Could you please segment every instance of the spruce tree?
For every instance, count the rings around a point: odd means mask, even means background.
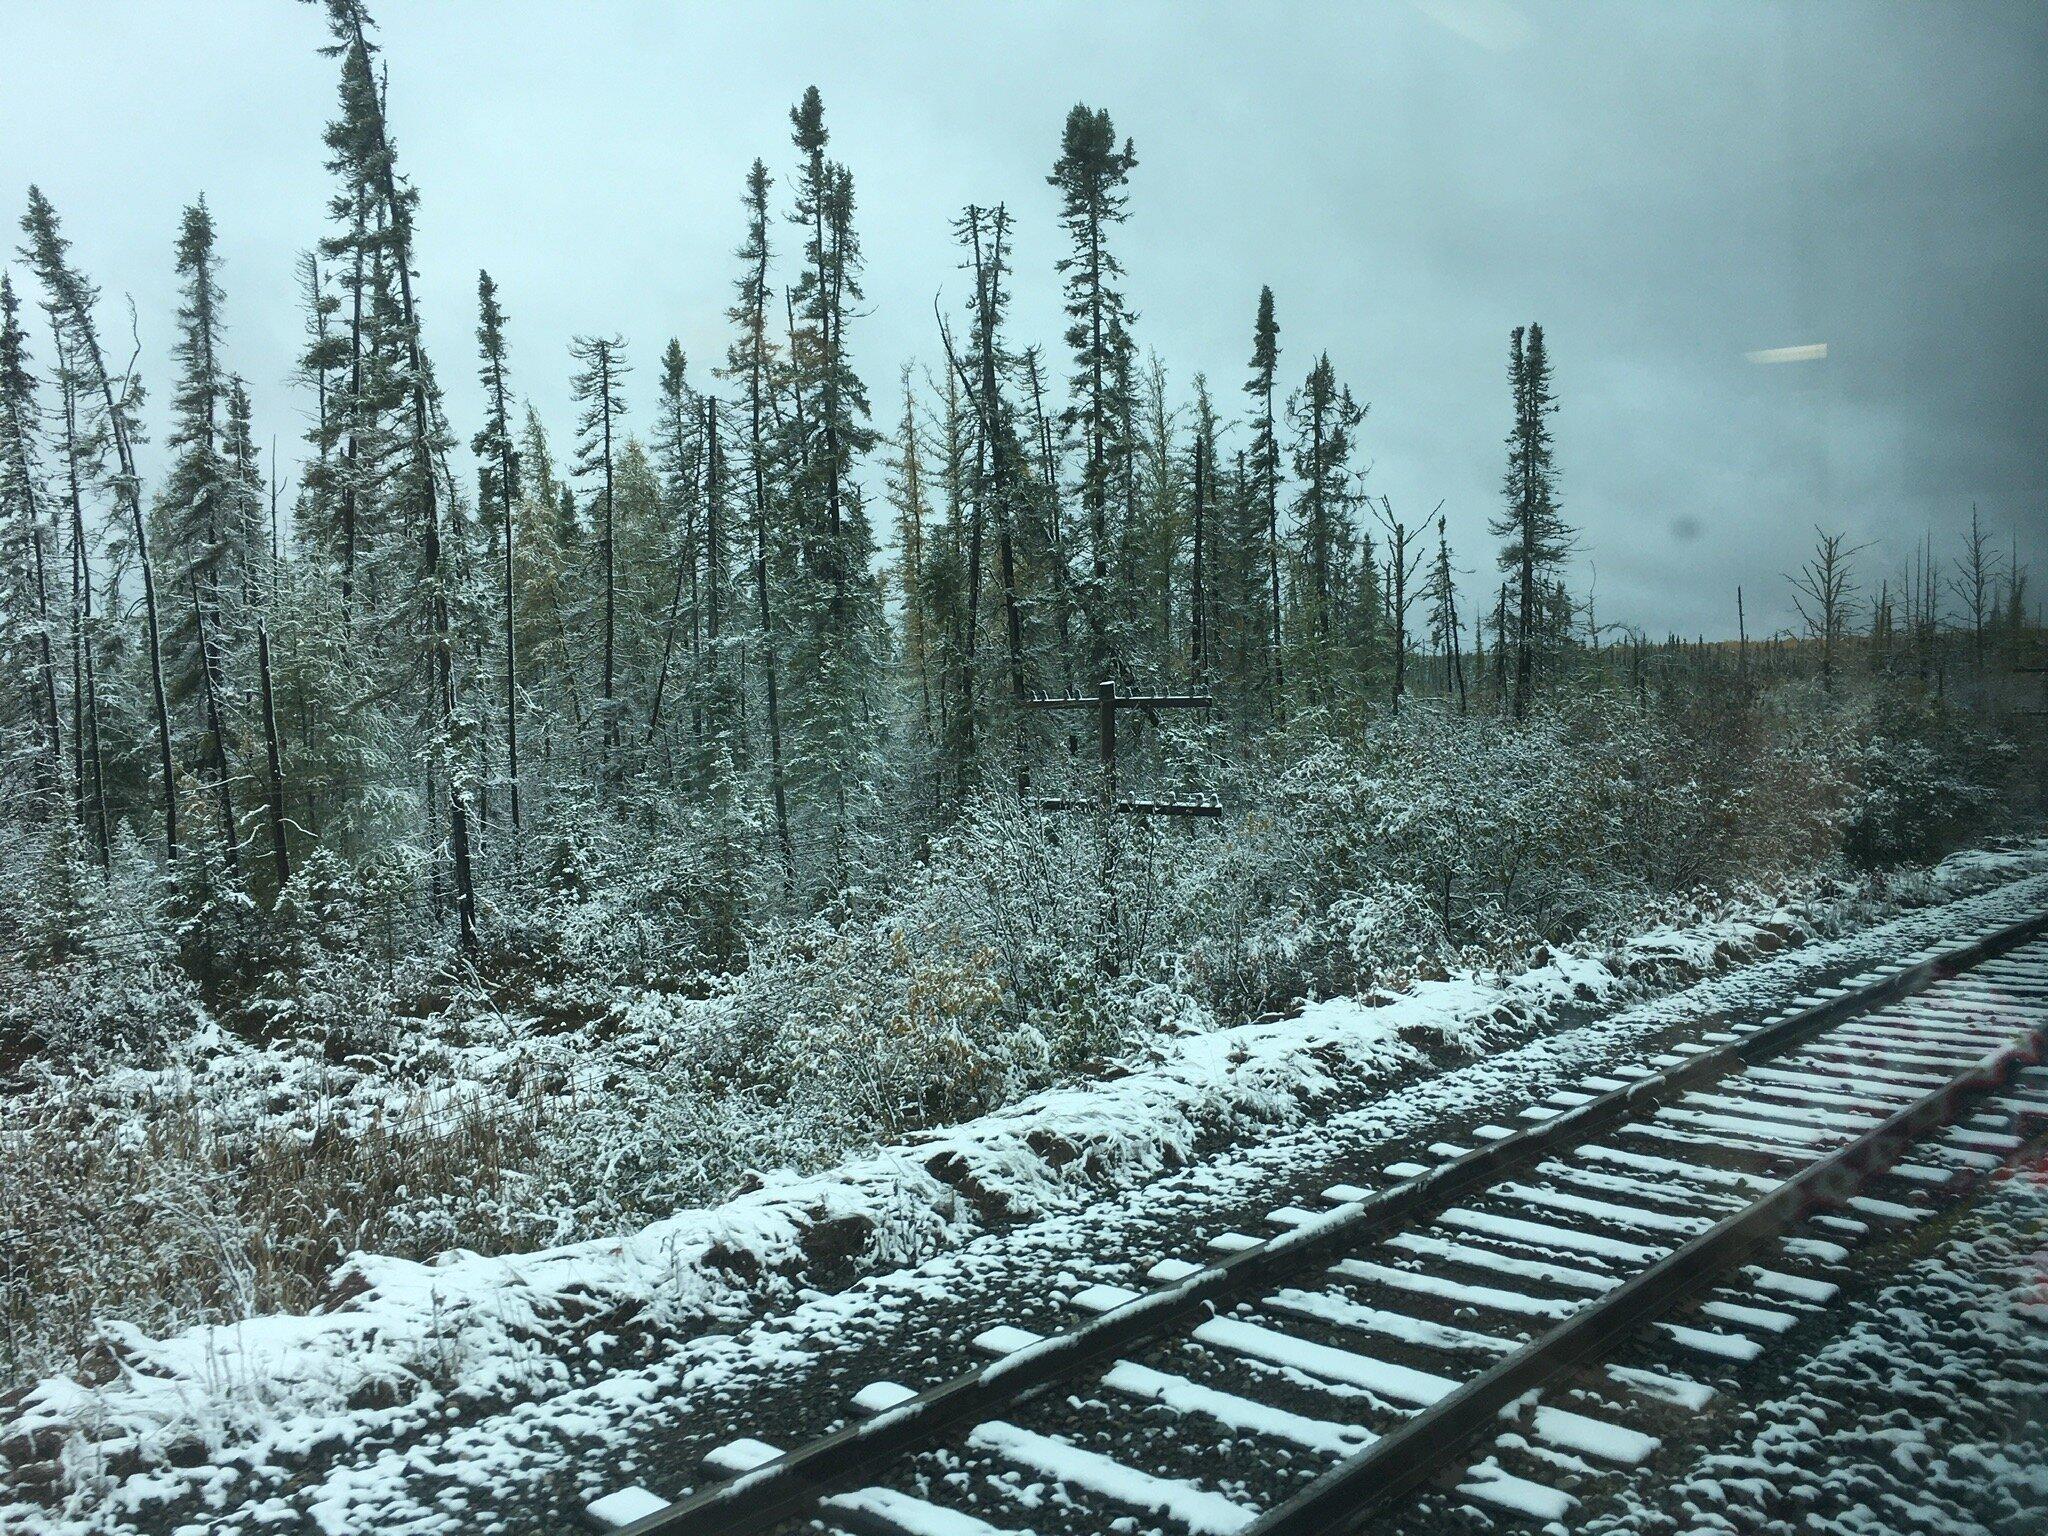
[[[1217,423],[1204,374],[1195,375],[1194,419],[1189,450],[1191,507],[1189,597],[1190,632],[1189,639],[1190,676],[1199,689],[1209,684],[1213,666],[1216,630],[1213,595],[1218,565],[1211,552],[1216,537],[1215,482]]]
[[[225,449],[230,382],[221,356],[222,295],[216,276],[215,230],[203,197],[185,209],[175,252],[182,299],[177,315],[179,330],[172,352],[178,371],[169,444],[174,456],[156,504],[160,548],[169,584],[184,599],[171,609],[188,622],[173,622],[165,638],[170,700],[176,706],[198,699],[221,823],[222,857],[232,872],[239,860],[222,698],[226,690],[223,632],[237,584],[247,584],[246,507]]]
[[[1428,577],[1426,594],[1430,607],[1430,620],[1434,642],[1442,651],[1446,668],[1445,687],[1447,695],[1455,688],[1461,715],[1468,707],[1465,671],[1460,644],[1461,631],[1457,611],[1454,571],[1449,553],[1445,518],[1437,517],[1438,549]]]
[[[922,465],[920,428],[910,365],[906,364],[901,374],[902,412],[896,436],[888,486],[889,500],[896,513],[897,579],[902,602],[903,661],[915,680],[919,711],[920,739],[926,752],[936,754],[931,670],[932,654],[927,580],[927,531],[932,521]]]
[[[29,254],[49,298],[62,345],[70,354],[68,370],[77,376],[81,392],[93,399],[116,452],[115,491],[129,514],[144,600],[144,643],[148,658],[161,778],[166,854],[174,861],[178,850],[178,824],[173,745],[166,694],[156,578],[133,451],[134,430],[130,415],[140,404],[140,385],[130,374],[117,397],[114,379],[107,367],[92,312],[98,292],[69,262],[68,242],[62,238],[55,210],[36,186],[31,186],[23,227],[30,240]]]
[[[1512,711],[1517,721],[1526,717],[1533,696],[1539,596],[1543,584],[1571,549],[1571,534],[1558,512],[1549,418],[1556,410],[1550,382],[1550,369],[1540,324],[1512,330],[1509,373],[1515,418],[1508,438],[1509,462],[1504,481],[1505,511],[1490,523],[1491,532],[1506,540],[1499,557],[1500,569],[1512,575],[1515,589],[1514,665]]]
[[[197,589],[199,610],[217,621],[236,541],[228,528],[228,474],[220,443],[226,415],[227,374],[221,356],[221,293],[216,276],[215,231],[203,197],[184,211],[175,257],[183,298],[177,313],[179,332],[171,353],[179,371],[171,402],[174,421],[166,443],[174,456],[158,499],[160,542],[167,577],[178,589]],[[172,684],[173,698],[190,697],[197,689],[196,664],[190,654],[179,657]],[[191,650],[189,629],[181,637]]]
[[[76,341],[65,326],[61,301],[53,299],[48,306],[55,354],[68,517],[70,582],[69,635],[75,799],[79,825],[91,838],[103,871],[110,865],[111,842],[98,691],[99,632],[94,622],[92,552],[84,511],[85,486],[105,479],[105,426],[84,421],[80,401],[89,381],[78,359]],[[92,809],[86,808],[89,783]]]
[[[1338,382],[1327,353],[1319,357],[1301,388],[1289,400],[1289,416],[1294,430],[1293,467],[1300,486],[1293,508],[1300,547],[1301,576],[1293,607],[1298,618],[1294,650],[1302,657],[1319,705],[1330,707],[1344,666],[1340,656],[1357,637],[1344,620],[1362,615],[1369,629],[1376,607],[1364,590],[1372,584],[1369,576],[1356,577],[1361,601],[1346,608],[1361,543],[1354,523],[1350,464],[1355,432],[1365,413]],[[1370,544],[1363,550],[1365,567],[1370,570]]]
[[[1012,410],[1001,383],[1011,363],[1001,336],[1008,303],[1010,219],[1003,205],[988,210],[971,204],[954,224],[955,239],[963,247],[974,290],[967,304],[972,320],[964,356],[956,356],[949,331],[941,324],[941,338],[964,397],[972,404],[977,441],[974,487],[974,520],[970,536],[969,601],[979,605],[981,540],[986,530],[994,529],[1004,625],[1007,689],[1014,732],[1022,720],[1015,704],[1026,692],[1022,600],[1019,589],[1017,530],[1026,506],[1025,459]]]
[[[622,339],[580,336],[573,340],[569,351],[581,366],[571,383],[573,396],[580,406],[577,474],[594,478],[591,496],[597,519],[602,599],[601,640],[601,694],[607,777],[617,777],[620,736],[615,699],[617,663],[617,457],[620,420],[623,414],[622,379],[627,370]]]
[[[876,664],[882,649],[880,595],[868,573],[875,543],[854,469],[875,441],[865,387],[849,361],[844,332],[860,300],[863,260],[854,222],[853,178],[847,167],[826,158],[827,133],[820,94],[813,85],[789,114],[799,158],[791,221],[804,232],[801,270],[786,299],[790,317],[789,383],[792,397],[792,486],[798,539],[807,553],[808,578],[820,591],[794,594],[805,625],[803,640],[791,656],[791,703],[801,741],[797,757],[815,794],[830,804],[831,878],[839,885],[848,873],[849,799],[874,777]]]
[[[672,338],[663,353],[654,448],[669,539],[667,554],[673,568],[672,590],[664,627],[664,637],[646,733],[650,741],[658,729],[678,640],[687,611],[691,680],[689,688],[701,734],[703,702],[699,696],[698,675],[704,640],[702,557],[703,531],[699,514],[706,442],[696,397],[687,380],[687,359],[679,342]]]
[[[1266,646],[1275,714],[1284,712],[1284,682],[1278,486],[1281,464],[1275,405],[1279,351],[1274,299],[1270,286],[1262,286],[1255,321],[1251,375],[1243,388],[1254,400],[1251,443],[1247,457],[1252,489],[1265,514],[1263,536],[1266,570]]]
[[[757,159],[749,171],[743,202],[747,217],[747,233],[737,253],[743,265],[735,303],[727,313],[738,334],[729,347],[724,376],[739,383],[743,393],[753,511],[753,572],[770,749],[770,785],[776,837],[786,891],[793,891],[795,879],[794,850],[789,825],[783,754],[777,656],[778,633],[771,604],[769,573],[771,446],[769,435],[772,379],[776,358],[768,330],[768,272],[770,260],[768,196],[771,182],[764,164]]]
[[[1185,540],[1185,467],[1174,442],[1178,411],[1169,402],[1165,367],[1156,355],[1151,356],[1136,392],[1126,525],[1126,583],[1132,595],[1131,647],[1143,660],[1146,675],[1177,674],[1185,662],[1177,638],[1182,548]]]
[[[448,788],[450,837],[459,933],[465,949],[477,945],[476,904],[471,863],[467,782],[454,747],[458,729],[447,567],[443,557],[443,504],[436,467],[445,447],[435,388],[424,353],[413,289],[412,219],[417,202],[416,190],[399,182],[385,118],[383,94],[372,76],[368,13],[359,0],[325,0],[336,53],[342,57],[342,115],[333,138],[346,187],[367,192],[397,286],[397,311],[385,329],[393,344],[394,381],[407,403],[398,498],[421,535],[434,741],[427,760],[430,813],[435,762],[443,761]]]
[[[514,509],[521,496],[520,462],[511,424],[503,312],[498,303],[495,284],[486,270],[478,272],[480,369],[479,380],[485,392],[485,421],[470,444],[479,461],[479,508],[486,517],[496,508],[500,540],[505,729],[510,822],[516,833],[522,828],[518,734],[518,683],[515,578],[516,531]]]
[[[1030,397],[1030,432],[1036,457],[1033,505],[1037,514],[1032,523],[1034,563],[1048,571],[1052,589],[1055,654],[1063,688],[1074,687],[1072,633],[1076,596],[1069,562],[1067,517],[1061,492],[1061,457],[1051,418],[1044,406],[1044,371],[1041,350],[1035,346],[1025,348],[1021,360],[1025,388]]]
[[[332,548],[337,494],[334,460],[341,437],[336,382],[349,362],[349,342],[335,322],[342,301],[331,289],[318,249],[301,252],[296,265],[305,340],[298,357],[296,379],[312,390],[314,408],[305,436],[313,457],[299,468],[300,496],[295,526],[299,535],[327,548]]]
[[[19,319],[19,302],[8,274],[0,271],[0,526],[9,529],[24,551],[26,611],[9,621],[13,633],[33,635],[37,729],[42,739],[41,770],[47,797],[61,805],[64,783],[62,724],[59,709],[45,537],[46,506],[38,449],[41,415],[27,339]]]
[[[1116,658],[1112,649],[1111,535],[1109,513],[1120,460],[1127,447],[1122,435],[1129,394],[1118,375],[1128,363],[1128,312],[1118,281],[1124,269],[1109,247],[1110,231],[1124,219],[1129,175],[1138,163],[1129,138],[1119,148],[1109,112],[1077,104],[1066,119],[1058,158],[1047,181],[1060,193],[1061,219],[1071,250],[1055,264],[1063,279],[1064,308],[1070,322],[1064,337],[1076,361],[1070,385],[1072,401],[1062,420],[1080,435],[1083,457],[1079,496],[1090,534],[1090,572],[1084,609],[1091,631],[1090,676],[1097,679],[1109,676]]]

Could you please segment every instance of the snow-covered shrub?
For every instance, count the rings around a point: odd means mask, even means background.
[[[400,1016],[417,1010],[447,961],[448,941],[418,917],[413,898],[421,872],[420,861],[401,848],[379,858],[350,862],[322,849],[307,859],[275,902],[264,926],[254,984],[240,1001],[239,1012],[267,1034],[317,1043],[335,1062],[359,1056],[388,1061],[404,1031]]]
[[[0,902],[0,949],[11,956],[0,973],[0,1070],[33,1057],[80,1063],[149,1054],[174,1035],[190,1028],[199,1012],[198,988],[180,962],[162,880],[152,859],[124,836],[116,838],[109,869],[102,870],[83,841],[64,827],[10,836],[0,843],[0,882],[19,898]]]
[[[1430,983],[1457,970],[1517,970],[1543,946],[1711,916],[1720,894],[1908,856],[1975,825],[2012,761],[1949,716],[1795,686],[1648,699],[1561,694],[1522,724],[1430,705],[1295,719],[1286,733],[1244,740],[1207,726],[1138,741],[1132,781],[1171,791],[1180,776],[1221,793],[1226,814],[1201,822],[1040,815],[997,781],[943,817],[909,779],[923,822],[859,838],[838,892],[813,911],[787,897],[771,838],[731,776],[708,798],[640,790],[587,810],[530,798],[524,835],[484,828],[484,949],[464,956],[434,904],[433,851],[397,838],[375,859],[314,852],[267,912],[242,904],[202,865],[167,890],[143,851],[118,846],[110,880],[69,841],[17,833],[0,848],[0,877],[30,898],[0,909],[0,945],[21,956],[0,979],[0,1067],[29,1084],[5,1106],[24,1129],[0,1174],[0,1312],[9,1331],[7,1376],[75,1357],[99,1316],[148,1327],[313,1305],[337,1263],[356,1247],[418,1259],[454,1246],[497,1252],[605,1235],[992,1110],[1181,1033],[1283,1012],[1307,999]],[[90,1274],[74,1305],[38,1308],[38,1293]],[[190,943],[240,957],[194,974]]]
[[[665,798],[608,807],[566,805],[530,825],[527,878],[515,887],[516,898],[489,914],[490,964],[526,985],[556,991],[553,1002],[565,1014],[603,1013],[617,985],[699,988],[707,978],[739,968],[774,881],[760,856],[760,826],[732,791],[737,779],[728,773],[702,803]]]

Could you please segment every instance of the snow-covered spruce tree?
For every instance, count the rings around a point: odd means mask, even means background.
[[[503,709],[509,822],[516,833],[522,828],[518,734],[519,677],[516,626],[515,577],[517,542],[514,509],[522,494],[520,460],[511,422],[504,315],[497,299],[496,287],[486,270],[478,273],[479,312],[478,335],[480,354],[479,380],[485,390],[486,419],[471,441],[472,451],[477,455],[479,515],[495,518],[500,562],[499,606],[501,611]]]
[[[1050,610],[1043,671],[1065,690],[1074,686],[1076,660],[1074,637],[1078,596],[1070,555],[1074,543],[1063,492],[1063,460],[1055,416],[1046,409],[1046,367],[1040,347],[1027,345],[1017,357],[1020,397],[1028,402],[1027,431],[1032,468],[1024,560],[1027,568],[1046,572]]]
[[[743,265],[728,318],[737,333],[729,347],[723,376],[739,386],[750,501],[752,583],[756,612],[756,648],[762,670],[769,753],[769,786],[775,842],[786,893],[793,894],[796,880],[795,856],[789,821],[778,662],[783,635],[771,590],[770,561],[774,512],[771,484],[777,472],[777,458],[771,430],[778,356],[769,335],[769,177],[765,165],[757,159],[750,168],[743,197],[748,229],[737,254]]]
[[[1284,718],[1283,615],[1279,513],[1279,485],[1282,463],[1276,412],[1276,402],[1279,331],[1271,286],[1262,286],[1255,319],[1250,374],[1243,388],[1253,401],[1252,438],[1246,459],[1249,499],[1246,511],[1263,511],[1257,530],[1264,557],[1265,581],[1257,593],[1257,612],[1264,614],[1263,651],[1271,691],[1270,706],[1274,719]],[[1251,583],[1246,583],[1245,598],[1253,598]]]
[[[155,526],[171,616],[163,639],[169,702],[197,718],[199,730],[186,738],[203,743],[203,771],[217,803],[221,857],[230,874],[238,872],[240,836],[234,806],[228,744],[231,697],[229,656],[256,578],[248,488],[240,479],[248,471],[248,421],[240,423],[238,465],[228,452],[231,380],[222,355],[223,321],[213,222],[203,197],[184,210],[175,254],[181,294],[173,356],[177,371],[168,444],[173,456],[156,501]]]
[[[725,464],[717,401],[692,389],[682,345],[672,338],[663,354],[653,446],[654,466],[659,478],[661,536],[655,554],[667,588],[652,695],[644,734],[650,745],[664,729],[664,752],[673,763],[683,721],[688,721],[688,742],[682,753],[689,784],[703,787],[713,743],[727,740],[740,721],[738,668],[726,655],[735,600],[730,584],[733,563],[725,496]],[[740,744],[729,741],[728,756]]]
[[[1138,162],[1129,138],[1119,147],[1109,112],[1077,103],[1065,122],[1059,155],[1047,180],[1060,192],[1061,218],[1071,250],[1055,264],[1063,279],[1064,308],[1070,322],[1064,337],[1074,356],[1069,405],[1061,416],[1066,429],[1078,436],[1081,457],[1079,499],[1088,539],[1088,574],[1081,584],[1082,610],[1089,629],[1088,673],[1091,679],[1106,678],[1123,665],[1113,639],[1123,596],[1112,583],[1113,541],[1111,507],[1131,450],[1124,429],[1132,414],[1129,388],[1130,314],[1119,283],[1124,268],[1109,247],[1111,230],[1124,219],[1129,175]]]
[[[628,370],[621,338],[578,336],[571,344],[571,354],[580,366],[572,381],[572,394],[581,408],[578,420],[578,456],[573,472],[590,480],[589,496],[596,522],[598,572],[594,584],[600,603],[598,623],[600,662],[599,710],[604,746],[604,778],[614,784],[620,772],[619,754],[621,735],[616,698],[618,659],[617,612],[617,466],[623,435],[623,378]]]
[[[648,754],[643,722],[648,716],[658,666],[670,588],[667,577],[669,539],[665,526],[667,510],[657,466],[644,441],[629,432],[618,447],[614,486],[614,527],[619,685],[616,710],[625,765],[636,772],[645,767]]]
[[[118,384],[108,369],[93,314],[98,292],[70,262],[69,243],[62,237],[56,211],[33,184],[22,226],[29,239],[28,253],[47,295],[54,323],[71,355],[68,368],[111,439],[116,458],[113,490],[128,515],[143,596],[143,640],[148,663],[162,796],[163,831],[167,855],[174,860],[178,850],[178,822],[173,743],[165,687],[158,591],[134,454],[136,431],[133,416],[141,401],[141,385],[131,371]]]
[[[925,478],[921,425],[910,365],[906,364],[901,374],[902,412],[890,447],[892,455],[888,465],[887,496],[895,515],[894,537],[897,553],[893,571],[901,600],[901,641],[898,652],[910,699],[906,711],[916,724],[904,737],[911,750],[934,764],[940,751],[935,712],[938,694],[934,679],[933,617],[927,580],[928,536],[935,522]]]
[[[321,250],[301,251],[295,267],[305,340],[296,362],[295,381],[312,392],[312,408],[304,438],[312,456],[301,460],[298,474],[299,492],[292,521],[296,537],[308,547],[333,547],[338,487],[333,464],[341,437],[341,415],[336,385],[349,364],[349,339],[336,322],[341,303],[322,263]]]
[[[1365,658],[1365,648],[1379,621],[1378,585],[1370,541],[1356,525],[1351,470],[1354,435],[1366,412],[1338,382],[1326,352],[1290,399],[1288,413],[1293,432],[1293,469],[1300,486],[1293,507],[1297,536],[1292,602],[1291,670],[1310,702],[1326,710],[1335,707],[1341,694],[1355,685]]]
[[[1164,679],[1182,675],[1186,665],[1184,639],[1186,594],[1181,584],[1186,528],[1184,467],[1175,449],[1176,409],[1170,404],[1166,370],[1155,353],[1151,355],[1134,391],[1135,425],[1131,435],[1129,509],[1125,536],[1127,584],[1132,592],[1131,645],[1138,675]]]
[[[662,355],[653,440],[654,467],[658,476],[662,545],[658,552],[667,597],[644,736],[651,748],[661,727],[664,707],[670,702],[672,679],[681,676],[675,690],[690,702],[693,718],[690,746],[692,754],[702,739],[702,701],[696,697],[703,641],[700,507],[698,494],[702,452],[696,398],[687,381],[687,360],[679,341],[672,337]],[[673,778],[674,730],[663,741]]]
[[[0,271],[0,525],[7,546],[6,583],[0,590],[0,612],[6,615],[0,655],[22,684],[9,702],[20,699],[23,714],[31,723],[36,797],[29,809],[36,817],[57,820],[64,815],[65,785],[63,730],[59,709],[56,655],[58,620],[51,593],[53,560],[59,544],[53,520],[55,506],[44,485],[40,454],[41,408],[26,334],[21,324],[19,303],[9,275]]]
[[[855,829],[872,824],[870,789],[878,777],[881,715],[878,697],[887,645],[879,585],[870,573],[875,544],[855,468],[875,442],[866,390],[847,355],[845,328],[862,296],[852,172],[823,153],[829,140],[818,90],[811,86],[790,113],[793,142],[799,156],[790,221],[802,232],[802,266],[787,299],[791,329],[787,379],[792,402],[785,463],[793,535],[803,556],[793,575],[788,607],[798,622],[798,643],[790,650],[788,700],[792,785],[822,827],[823,880],[830,890],[841,889],[853,874]]]
[[[1216,469],[1218,426],[1205,375],[1198,373],[1194,379],[1194,403],[1188,451],[1189,523],[1188,611],[1189,615],[1188,664],[1190,680],[1199,688],[1212,686],[1217,676],[1219,613],[1216,597],[1218,576],[1217,495]]]
[[[966,304],[970,319],[963,345],[956,348],[950,326],[941,317],[940,338],[947,358],[949,399],[964,403],[970,416],[974,446],[966,536],[965,607],[971,616],[964,635],[962,707],[972,711],[968,744],[999,739],[1019,774],[1023,717],[1015,702],[1023,696],[1033,664],[1027,654],[1026,611],[1039,605],[1025,585],[1042,583],[1049,573],[1042,560],[1020,561],[1019,530],[1032,511],[1027,462],[1004,381],[1012,364],[1002,337],[1008,303],[1010,220],[1006,208],[970,205],[953,225],[974,289]],[[984,656],[978,640],[984,621],[998,625],[1002,643]]]
[[[1535,688],[1541,589],[1572,548],[1572,537],[1558,510],[1549,418],[1556,410],[1542,328],[1533,324],[1512,330],[1509,374],[1515,419],[1507,440],[1508,466],[1504,481],[1505,511],[1489,524],[1493,534],[1506,540],[1499,555],[1499,568],[1510,574],[1514,591],[1509,612],[1513,650],[1512,708],[1515,719],[1526,718]]]
[[[476,904],[471,865],[469,802],[473,772],[459,743],[448,566],[444,561],[444,495],[439,470],[447,445],[435,388],[423,350],[413,291],[412,223],[418,192],[399,181],[384,112],[384,94],[373,77],[368,14],[360,0],[325,0],[333,43],[328,51],[342,59],[342,114],[330,139],[346,187],[368,193],[397,293],[397,309],[381,325],[390,340],[391,375],[403,398],[402,452],[393,467],[393,499],[421,542],[417,587],[424,599],[429,732],[423,755],[429,816],[433,816],[436,779],[446,788],[454,902],[461,940],[468,949],[476,945]]]
[[[56,444],[62,463],[62,510],[69,574],[69,601],[66,628],[69,652],[73,787],[77,819],[105,871],[110,869],[111,835],[99,690],[99,677],[111,652],[104,626],[95,622],[93,607],[94,553],[97,542],[85,516],[86,489],[105,480],[105,431],[86,415],[80,401],[84,387],[73,344],[54,301],[48,304],[58,399]]]
[[[955,372],[945,374],[938,426],[937,459],[943,512],[930,547],[930,566],[925,583],[940,640],[941,672],[945,679],[940,781],[951,785],[955,801],[964,802],[979,783],[979,679],[975,673],[981,615],[976,548],[978,516],[973,490],[978,442],[971,406]]]

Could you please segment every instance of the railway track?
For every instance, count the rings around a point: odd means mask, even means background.
[[[2048,1122],[2048,912],[1899,963],[1562,1093],[1458,1144],[1325,1191],[1323,1209],[1281,1208],[1268,1217],[1277,1235],[1216,1234],[1206,1254],[1161,1259],[1146,1291],[1092,1284],[1068,1297],[1075,1324],[1050,1336],[998,1323],[973,1341],[989,1363],[924,1390],[875,1381],[853,1396],[843,1428],[791,1450],[742,1439],[711,1452],[706,1485],[672,1502],[640,1488],[619,1489],[588,1507],[593,1527],[643,1536],[807,1530],[873,1536],[1012,1536],[1142,1529],[1259,1536],[1358,1529],[1378,1516],[1441,1506],[1549,1523],[1686,1431],[1732,1373],[1834,1298],[1861,1242],[1926,1220]]]

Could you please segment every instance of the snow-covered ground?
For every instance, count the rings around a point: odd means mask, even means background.
[[[1081,1284],[1131,1282],[1152,1260],[1352,1169],[1391,1162],[1407,1142],[1524,1101],[1710,1015],[1768,1007],[1811,981],[2039,904],[2048,895],[2048,849],[1961,856],[1933,874],[1930,893],[1992,889],[1797,948],[1842,914],[1761,904],[1603,950],[1562,953],[1516,977],[1451,976],[1398,995],[1322,1002],[1287,1020],[1164,1040],[1108,1079],[1038,1095],[981,1120],[805,1178],[779,1177],[719,1208],[682,1212],[622,1238],[503,1258],[454,1253],[431,1265],[361,1254],[350,1260],[331,1309],[153,1338],[116,1328],[103,1380],[45,1380],[0,1422],[10,1486],[0,1517],[32,1532],[221,1525],[224,1529],[439,1530],[479,1509],[502,1510],[514,1529],[555,1527],[588,1499],[636,1479],[673,1491],[693,1480],[692,1456],[738,1433],[801,1437],[842,1413],[849,1380],[932,1380],[965,1360],[965,1340],[983,1325],[1051,1317]],[[1654,979],[1719,973],[1681,992],[1559,1029],[1558,1024],[1642,994]]]
[[[2037,1158],[2002,1175],[1990,1193],[1944,1231],[1900,1244],[1833,1310],[1825,1343],[1785,1362],[1746,1404],[1702,1421],[1689,1464],[1679,1476],[1632,1485],[1580,1527],[1592,1536],[1877,1536],[2037,1536],[2048,1529],[2048,1160]]]

